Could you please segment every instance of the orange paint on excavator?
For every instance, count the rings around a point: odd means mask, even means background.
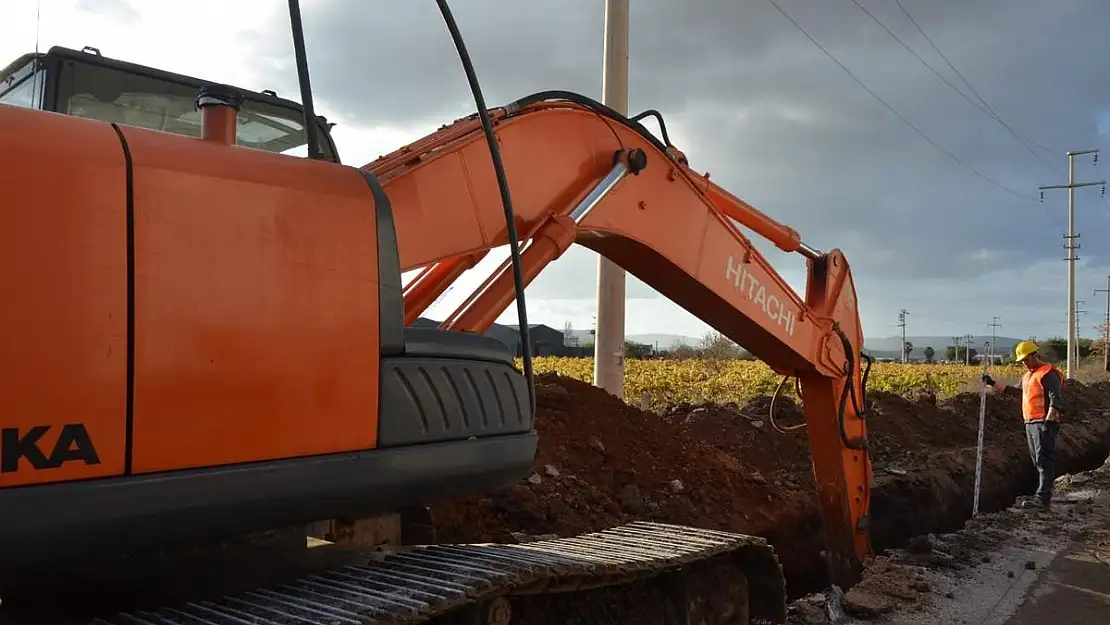
[[[0,566],[29,571],[57,562],[332,519],[365,517],[510,486],[529,474],[537,443],[527,382],[499,342],[481,335],[518,295],[507,261],[435,330],[407,327],[465,271],[510,238],[480,120],[468,117],[360,168],[341,165],[325,119],[316,118],[322,158],[282,155],[307,143],[301,106],[270,93],[248,92],[102,57],[99,53],[56,48],[9,65],[0,95],[5,207],[0,211],[1,323],[9,336],[1,343]],[[783,375],[800,379],[834,582],[851,585],[871,547],[867,527],[871,467],[864,442],[862,336],[851,272],[842,252],[812,250],[798,234],[693,171],[682,153],[635,122],[577,94],[549,91],[489,111],[512,195],[524,281],[530,281],[574,243],[596,250],[753,353]],[[744,227],[808,259],[805,297],[796,294],[741,231]],[[402,289],[401,273],[422,269],[418,278]]]

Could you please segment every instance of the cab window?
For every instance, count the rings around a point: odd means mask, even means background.
[[[33,61],[25,66],[0,80],[0,103],[29,108],[41,108],[44,79],[44,72],[35,70]]]
[[[59,91],[58,112],[199,138],[201,131],[200,116],[194,105],[199,88],[194,85],[132,73],[116,68],[85,63],[69,62],[64,69]],[[237,143],[242,146],[274,152],[297,155],[306,152],[307,141],[301,111],[294,109],[247,99],[239,113]]]

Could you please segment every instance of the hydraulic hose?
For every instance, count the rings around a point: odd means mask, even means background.
[[[602,103],[578,93],[562,90],[546,90],[522,97],[503,107],[509,116],[529,105],[549,100],[564,100],[587,108],[605,117],[621,123],[634,131],[664,154],[672,146],[661,114],[654,110],[649,110],[630,118]],[[638,121],[647,116],[655,117],[659,123],[663,141],[653,135]]]
[[[457,51],[474,99],[493,164],[505,216],[516,299],[523,368],[529,391],[530,410],[534,413],[536,409],[536,398],[529,329],[524,291],[525,287],[521,265],[520,249],[510,191],[495,133],[474,68],[460,31],[446,0],[436,0],[437,4]]]
[[[845,428],[845,417],[848,399],[850,399],[854,410],[860,420],[866,420],[868,407],[866,396],[867,381],[873,360],[868,354],[860,354],[867,364],[862,375],[860,393],[863,397],[861,406],[856,397],[854,390],[854,381],[855,354],[851,344],[843,331],[837,326],[834,331],[839,335],[844,348],[846,357],[845,370],[845,380],[840,399],[837,417],[839,433],[843,446],[852,449],[866,449],[866,438],[849,440]]]

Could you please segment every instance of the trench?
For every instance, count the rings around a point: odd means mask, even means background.
[[[904,475],[885,474],[881,465],[877,467],[871,509],[873,550],[878,554],[888,549],[905,547],[911,538],[925,534],[958,531],[971,518],[975,473],[976,447],[965,447],[922,454],[918,465]],[[829,580],[822,555],[824,544],[820,515],[815,503],[800,514],[779,517],[775,526],[764,533],[777,550],[786,577],[788,596],[792,599],[828,588]],[[984,448],[980,502],[980,512],[994,512],[1011,506],[1018,496],[1032,494],[1036,486],[1036,473],[1025,446],[1012,444]],[[1110,418],[1100,417],[1084,423],[1064,425],[1058,438],[1056,452],[1056,475],[1092,470],[1102,465],[1110,453]]]
[[[677,404],[659,414],[642,411],[581,381],[551,374],[537,378],[537,426],[541,440],[532,477],[505,491],[484,496],[444,502],[433,507],[439,542],[509,542],[549,535],[569,536],[601,530],[635,520],[651,520],[766,537],[776,551],[792,599],[827,588],[829,581],[824,558],[825,539],[813,481],[810,446],[805,430],[785,435],[766,425],[770,397],[755,397],[745,405]],[[959,530],[971,516],[980,397],[965,393],[938,403],[935,397],[909,397],[870,392],[869,437],[875,467],[870,516],[873,551],[902,547],[914,536]],[[1010,506],[1018,495],[1032,493],[1036,481],[1020,416],[1020,396],[995,396],[987,403],[981,511],[992,512]],[[1057,473],[1095,469],[1110,453],[1110,382],[1089,385],[1068,385],[1069,409],[1077,419],[1062,426],[1057,442]],[[785,402],[775,409],[783,424],[803,422],[801,407]]]

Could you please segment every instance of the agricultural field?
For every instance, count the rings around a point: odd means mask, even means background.
[[[636,404],[646,393],[653,408],[681,403],[741,403],[754,396],[771,394],[782,378],[762,362],[741,360],[650,360],[628,359],[625,363],[625,398]],[[941,398],[976,389],[980,370],[978,366],[877,363],[872,366],[868,381],[868,390],[880,390],[904,395],[916,392],[932,392]],[[587,382],[592,380],[593,358],[538,357],[533,360],[536,374],[550,372]],[[1015,366],[993,367],[992,375],[1001,380],[1013,382],[1020,378],[1021,369]],[[791,382],[782,392],[793,396],[795,387]]]

